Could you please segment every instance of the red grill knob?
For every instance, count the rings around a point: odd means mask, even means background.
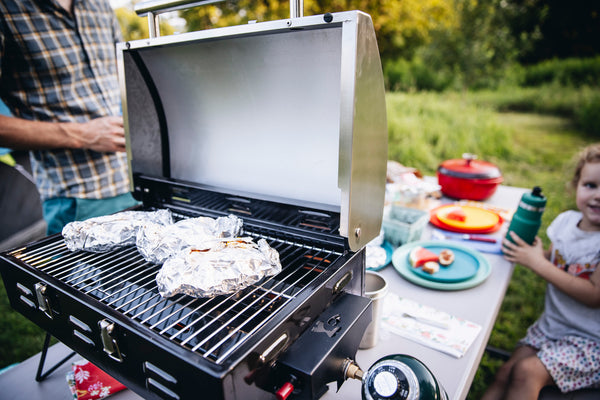
[[[279,388],[275,394],[276,394],[276,396],[277,400],[286,400],[293,391],[294,390],[294,386],[291,382],[287,382]]]

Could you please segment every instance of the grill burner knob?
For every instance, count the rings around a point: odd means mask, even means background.
[[[277,400],[286,400],[293,391],[294,390],[294,386],[291,382],[286,382],[282,387],[277,390],[276,395]]]
[[[297,380],[296,376],[292,375],[289,376],[289,381],[285,383],[277,390],[275,394],[277,400],[286,400],[293,392],[294,391]]]
[[[447,400],[448,398],[444,390],[438,383],[429,369],[420,361],[410,356],[404,355],[390,355],[379,360],[368,370],[363,380],[362,387],[362,400],[419,400],[432,399]]]

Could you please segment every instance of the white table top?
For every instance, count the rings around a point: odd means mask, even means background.
[[[418,286],[402,278],[391,265],[378,272],[387,279],[390,292],[473,322],[481,325],[482,329],[472,346],[462,358],[458,359],[383,330],[377,345],[370,349],[358,351],[356,361],[365,371],[381,357],[392,354],[403,353],[413,356],[425,363],[445,389],[451,400],[462,400],[466,397],[484,351],[501,305],[513,271],[513,266],[499,255],[482,253],[490,263],[492,268],[490,276],[481,284],[473,288],[456,291],[439,291]],[[34,379],[39,354],[0,375],[0,386],[6,398],[31,400],[40,399],[69,399],[69,393],[65,379],[65,374],[70,364],[68,362],[47,378],[44,382],[37,384]],[[500,186],[496,193],[486,202],[504,208],[515,209],[525,189]],[[326,400],[339,399],[351,400],[361,398],[361,383],[356,380],[349,380],[342,385],[339,392],[335,393],[335,384],[330,384],[330,390],[322,397]],[[58,360],[70,351],[64,345],[58,344],[51,347],[46,365],[52,366],[52,359]],[[123,391],[109,398],[116,400],[135,399],[141,398],[131,391]],[[30,384],[25,383],[27,379],[31,379]],[[428,235],[427,229],[423,237]]]

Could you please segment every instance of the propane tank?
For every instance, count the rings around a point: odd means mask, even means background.
[[[519,237],[529,244],[532,245],[535,238],[541,225],[541,220],[547,200],[542,193],[542,188],[535,186],[531,193],[525,193],[522,197],[518,207],[512,218],[507,234],[506,238],[514,242],[508,233],[513,230]]]

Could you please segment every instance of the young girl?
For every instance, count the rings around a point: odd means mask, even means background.
[[[548,282],[546,293],[544,311],[538,320],[528,329],[526,337],[522,339],[508,361],[500,368],[493,383],[483,397],[484,400],[501,399],[537,399],[542,387],[550,385],[557,386],[563,393],[583,388],[600,388],[600,143],[589,146],[581,153],[572,182],[576,192],[576,204],[579,211],[566,211],[559,215],[548,228],[547,233],[552,243],[549,252],[544,252],[541,241],[538,236],[531,246],[511,232],[515,244],[506,239],[502,242],[505,259],[520,264],[530,269]]]

